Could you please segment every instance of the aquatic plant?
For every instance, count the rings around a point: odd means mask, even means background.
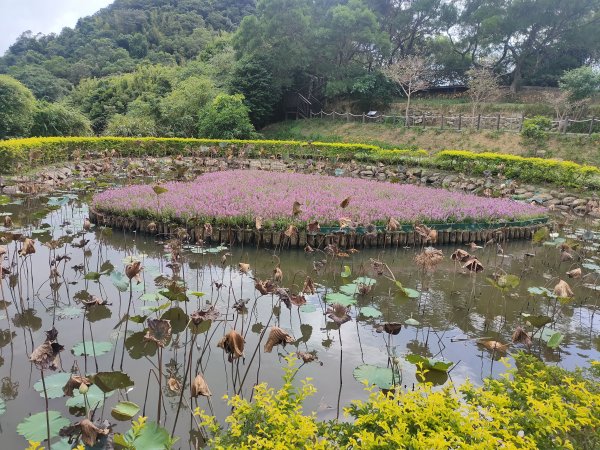
[[[262,227],[276,227],[283,230],[292,222],[303,228],[315,222],[328,226],[377,224],[382,226],[388,224],[391,217],[402,223],[492,222],[536,218],[544,215],[546,209],[508,199],[494,199],[438,189],[365,180],[293,173],[279,173],[250,170],[235,170],[202,175],[192,182],[177,182],[165,183],[159,208],[156,202],[156,195],[151,186],[137,185],[107,190],[93,197],[92,207],[99,211],[151,219],[208,222],[214,221],[220,225],[254,227],[260,217]],[[353,199],[345,204],[347,198]]]

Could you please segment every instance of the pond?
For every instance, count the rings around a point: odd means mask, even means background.
[[[175,448],[195,448],[203,443],[189,410],[197,405],[223,420],[230,411],[222,397],[238,393],[250,398],[254,384],[264,382],[279,387],[286,354],[301,351],[315,356],[314,361],[298,362],[297,381],[310,376],[318,391],[305,405],[322,419],[344,419],[343,407],[351,401],[369,396],[359,380],[370,366],[396,367],[395,379],[407,390],[423,380],[417,378],[414,354],[447,370],[430,370],[425,378],[436,385],[470,379],[476,383],[507,370],[499,359],[521,349],[537,354],[542,360],[570,369],[600,358],[598,291],[600,235],[567,223],[557,235],[545,236],[545,243],[514,242],[462,249],[477,256],[485,270],[474,274],[450,258],[456,248],[443,246],[444,259],[423,271],[414,259],[424,248],[373,249],[352,253],[269,249],[243,246],[227,248],[211,242],[203,246],[88,225],[87,221],[89,194],[84,191],[58,191],[49,196],[6,198],[0,212],[12,215],[13,229],[0,228],[0,235],[21,232],[34,240],[35,253],[19,257],[22,242],[7,241],[3,264],[10,271],[1,282],[4,311],[0,311],[0,395],[6,412],[0,416],[2,448],[26,448],[26,441],[16,430],[29,415],[46,411],[40,372],[29,360],[30,353],[46,339],[45,331],[56,328],[62,351],[55,371],[44,371],[49,408],[74,423],[84,414],[82,396],[66,397],[61,390],[69,376],[57,374],[76,368],[82,375],[122,370],[135,384],[105,395],[95,386],[86,394],[96,417],[109,419],[117,433],[127,431],[131,423],[111,417],[111,410],[119,401],[133,401],[150,420],[157,419],[159,404],[158,374],[160,365],[162,385],[161,422],[180,439]],[[148,319],[162,318],[171,320],[172,336],[161,351],[154,342],[145,341]],[[244,357],[231,359],[217,344],[233,328],[245,338]],[[189,381],[202,373],[213,396],[190,399]],[[289,334],[287,346],[275,345],[270,353],[264,349],[273,325]],[[192,312],[212,307],[220,315],[196,328],[189,323]],[[283,276],[278,285],[289,290],[261,295],[254,283]],[[561,278],[569,282],[574,298],[557,298],[551,293]],[[124,267],[136,259],[141,262],[140,282],[128,279]],[[512,334],[520,325],[533,339],[531,346],[512,342]],[[326,313],[335,301],[348,306],[348,311],[337,309],[338,323]],[[314,283],[316,292],[299,297],[308,276]],[[583,266],[583,278],[570,280],[565,272]],[[182,404],[176,388],[187,378]],[[40,416],[36,425],[45,437],[45,416]],[[56,436],[52,448],[71,448]],[[508,347],[493,347],[494,340]]]

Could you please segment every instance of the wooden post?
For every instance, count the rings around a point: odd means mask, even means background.
[[[524,124],[525,117],[524,113],[522,113],[521,118],[520,126],[519,128],[519,132],[522,132]]]
[[[444,116],[445,115],[441,114],[441,128],[443,131],[444,127]]]
[[[323,119],[323,111],[321,108],[320,114],[320,118]]]
[[[458,128],[459,132],[461,130],[462,122],[462,114],[459,114],[458,124]]]
[[[480,130],[481,118],[481,114],[478,115],[477,125],[477,129],[478,131]]]
[[[500,120],[501,118],[499,113],[497,116],[497,131],[499,131],[500,127]]]
[[[594,122],[595,118],[593,115],[590,122],[589,133],[588,133],[590,136],[593,132]]]
[[[362,116],[362,122],[364,125],[365,121],[365,114],[363,111]]]
[[[349,112],[346,112],[346,122],[349,122],[349,118],[350,118]]]

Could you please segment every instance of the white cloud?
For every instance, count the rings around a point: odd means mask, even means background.
[[[30,30],[35,34],[39,32],[46,34],[53,32],[58,33],[65,27],[74,27],[78,19],[92,14],[113,2],[115,0],[0,0],[0,54],[4,53],[15,41],[19,35],[25,31]]]

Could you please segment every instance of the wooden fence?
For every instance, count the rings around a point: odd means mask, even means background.
[[[327,112],[322,110],[318,112],[310,112],[309,117],[315,119],[338,121],[353,123],[386,123],[399,126],[414,127],[435,127],[439,129],[448,129],[460,131],[466,129],[519,132],[523,129],[523,123],[528,118],[523,115],[515,117],[508,117],[500,115],[484,115],[480,114],[475,116],[459,114],[450,115],[426,113],[409,115],[407,121],[404,114],[390,115],[375,113],[352,114],[348,112],[340,113],[335,111]],[[578,120],[572,119],[556,120],[552,121],[553,131],[564,133],[585,134],[600,133],[600,118],[590,117]],[[296,119],[303,118],[297,115]]]

